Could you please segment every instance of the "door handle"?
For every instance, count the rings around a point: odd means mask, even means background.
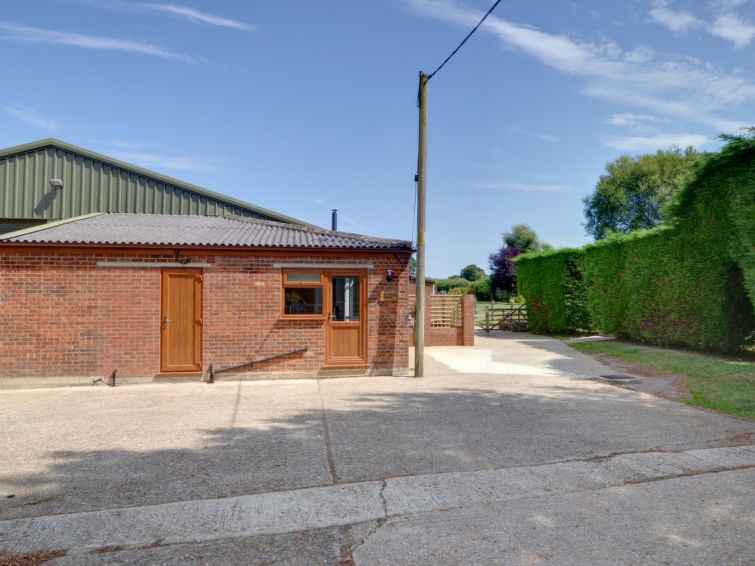
[[[173,320],[171,319],[169,319],[166,314],[165,316],[164,314],[162,327],[165,329],[167,328],[167,323]]]
[[[327,322],[329,326],[331,323],[332,313],[328,313],[328,318]]]

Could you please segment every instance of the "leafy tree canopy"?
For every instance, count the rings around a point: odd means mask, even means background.
[[[636,156],[624,155],[606,165],[606,173],[601,176],[592,195],[584,198],[585,231],[599,241],[612,232],[628,233],[634,230],[651,228],[671,220],[670,213],[676,197],[692,174],[690,166],[703,155],[690,147],[684,150],[673,148],[653,154]]]
[[[463,268],[460,272],[460,276],[465,279],[469,281],[476,281],[485,277],[486,275],[483,269],[479,267],[475,264],[470,264]]]
[[[470,282],[466,279],[459,276],[454,276],[447,279],[436,280],[435,286],[436,290],[440,292],[450,292],[454,288],[465,288],[470,286]]]
[[[544,251],[553,248],[548,244],[544,243],[539,240],[534,230],[526,224],[518,224],[513,226],[510,231],[503,234],[504,243],[509,247],[517,247],[521,249],[522,253]]]
[[[516,264],[510,260],[524,252],[519,246],[507,246],[502,247],[497,253],[490,255],[491,281],[492,289],[496,290],[500,289],[511,293],[515,293],[517,288],[516,281]]]

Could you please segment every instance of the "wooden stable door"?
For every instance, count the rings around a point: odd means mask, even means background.
[[[162,269],[161,313],[160,324],[161,341],[160,346],[161,372],[196,372],[202,370],[202,269]]]
[[[329,309],[326,333],[326,365],[348,367],[366,365],[366,303],[365,290],[366,274],[362,272],[349,273],[345,272],[328,272],[329,288],[328,305]]]

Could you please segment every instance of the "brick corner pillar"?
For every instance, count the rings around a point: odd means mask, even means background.
[[[475,299],[474,295],[462,295],[462,341],[461,345],[466,346],[474,346],[475,308]]]

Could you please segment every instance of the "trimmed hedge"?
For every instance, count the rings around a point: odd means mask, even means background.
[[[589,328],[589,318],[586,306],[586,290],[582,276],[585,256],[583,250],[564,249],[540,254],[526,254],[515,258],[520,293],[527,299],[528,323],[531,329],[537,332],[560,332],[566,329]]]
[[[736,350],[755,335],[755,138],[730,138],[721,152],[704,157],[696,166],[693,177],[683,190],[674,211],[675,225],[630,234],[613,236],[579,250],[565,250],[548,254],[528,255],[517,261],[518,277],[522,294],[526,297],[532,330],[554,332],[577,327],[575,320],[607,333],[660,345],[679,345],[704,350]],[[579,307],[586,304],[589,321],[578,317]]]
[[[721,136],[729,142],[720,152],[708,155],[696,165],[696,176],[682,191],[674,213],[679,218],[681,230],[693,232],[700,230],[700,222],[713,222],[715,217],[707,212],[706,207],[717,204],[718,199],[724,200],[728,206],[716,211],[715,221],[722,224],[715,229],[721,232],[721,239],[726,241],[724,253],[741,268],[750,300],[755,306],[755,128],[750,128],[751,137],[731,136]]]

